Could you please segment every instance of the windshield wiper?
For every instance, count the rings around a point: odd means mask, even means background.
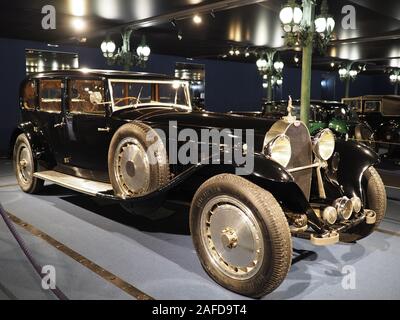
[[[140,104],[140,100],[143,89],[143,86],[142,86],[139,93],[136,101],[135,108],[138,108],[136,107]]]

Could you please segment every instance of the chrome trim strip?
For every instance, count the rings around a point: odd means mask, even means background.
[[[43,180],[49,181],[66,188],[79,192],[92,196],[96,196],[100,193],[107,192],[113,190],[112,185],[107,183],[99,182],[85,179],[76,177],[58,172],[54,171],[46,171],[42,172],[33,173],[35,177]]]
[[[316,168],[320,167],[322,165],[319,163],[314,163],[314,164],[307,166],[300,167],[296,168],[288,169],[286,170],[290,173],[297,172],[309,169]]]

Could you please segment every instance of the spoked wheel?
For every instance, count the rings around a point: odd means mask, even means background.
[[[29,141],[25,135],[26,134],[21,134],[16,140],[13,157],[15,174],[19,185],[24,192],[29,193],[36,193],[40,191],[44,185],[44,181],[36,178],[32,175],[37,171],[37,161],[34,159]]]
[[[218,283],[226,288],[243,295],[259,298],[275,290],[285,278],[290,268],[292,255],[292,246],[290,230],[285,216],[279,204],[269,192],[240,177],[226,174],[217,176],[209,180],[200,187],[193,200],[190,217],[190,226],[195,247],[204,269]]]

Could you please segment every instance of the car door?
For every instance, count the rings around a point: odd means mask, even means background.
[[[65,160],[67,150],[65,149],[64,138],[64,91],[65,87],[63,79],[39,79],[39,102],[36,114],[37,124],[44,133],[45,137],[48,141],[51,150],[58,164],[62,164]]]
[[[108,172],[108,167],[107,163],[108,157],[108,149],[111,141],[112,135],[110,131],[105,104],[105,84],[104,80],[72,79],[68,81],[68,105],[65,119],[66,125],[66,142],[69,152],[69,166],[85,169],[92,171]]]

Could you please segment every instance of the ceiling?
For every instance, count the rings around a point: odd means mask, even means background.
[[[297,54],[301,59],[301,53],[285,48],[279,17],[279,12],[285,0],[150,0],[67,0],[63,1],[51,0],[7,0],[2,2],[2,9],[0,13],[0,37],[34,40],[58,44],[75,44],[98,47],[108,34],[116,41],[120,41],[119,32],[123,26],[131,25],[135,28],[133,43],[139,43],[142,35],[146,35],[147,41],[155,53],[176,55],[195,58],[231,59],[242,61],[253,61],[256,57],[224,57],[232,46],[244,49],[248,47],[279,48],[282,58],[288,65],[295,65],[293,58]],[[369,70],[382,70],[387,66],[400,67],[400,0],[329,0],[330,13],[334,15],[336,23],[335,33],[336,39],[329,48],[327,56],[321,56],[316,52],[314,59],[314,68],[329,70],[332,61],[355,60],[367,63]],[[44,5],[53,5],[57,12],[57,30],[44,30],[40,27],[43,16],[41,10]],[[353,5],[356,10],[356,30],[343,30],[341,22],[343,18],[342,9],[346,5]],[[76,16],[80,16],[88,23],[85,32],[75,32],[71,26],[71,21]],[[197,26],[191,19],[196,12],[202,16],[203,22]],[[178,32],[183,36],[183,40],[178,40]],[[84,37],[87,41],[81,42]]]

